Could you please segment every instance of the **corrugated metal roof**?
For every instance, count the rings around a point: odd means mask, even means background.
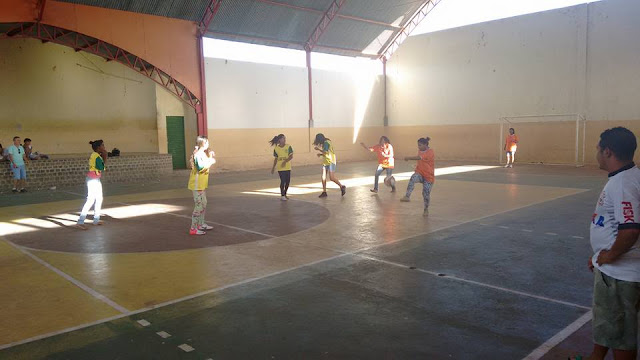
[[[58,1],[83,5],[93,6],[125,11],[140,13],[199,22],[202,18],[209,0],[115,0],[58,0]]]
[[[302,49],[327,10],[334,0],[222,0],[218,11],[209,26],[206,36],[214,38],[267,45]],[[426,0],[345,0],[344,4],[318,41],[318,46],[314,51],[354,56],[360,54],[366,47],[369,54],[382,52],[385,41],[374,42],[384,31],[387,39],[391,30],[394,36],[400,29]],[[202,19],[210,0],[57,0],[70,3],[81,4],[187,20],[199,23]]]

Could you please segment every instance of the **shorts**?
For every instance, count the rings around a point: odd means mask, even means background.
[[[594,268],[594,284],[593,317],[592,323],[593,329],[593,343],[617,350],[637,350],[638,319],[638,312],[640,308],[640,283],[618,280],[611,277]]]
[[[13,173],[13,177],[15,180],[26,179],[26,168],[24,164],[17,167],[15,167],[12,165],[10,165]]]
[[[335,163],[333,163],[329,165],[323,165],[323,168],[329,171],[330,172],[335,172],[337,167],[337,164]]]
[[[514,148],[514,149],[506,151],[507,154],[515,154],[517,149]]]

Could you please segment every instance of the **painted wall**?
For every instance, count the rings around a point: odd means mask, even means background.
[[[381,79],[377,76],[361,77],[343,73],[320,70],[313,70],[314,128],[308,129],[309,116],[307,72],[306,68],[271,65],[206,58],[206,72],[209,137],[218,156],[218,168],[234,170],[271,167],[272,151],[267,141],[279,133],[284,133],[296,152],[295,164],[318,164],[316,152],[312,150],[311,144],[316,133],[321,132],[333,140],[339,161],[366,160],[369,155],[358,145],[360,141],[376,142],[384,130],[381,126],[383,121],[383,96]]]
[[[168,140],[166,122],[166,116],[180,116],[184,117],[185,131],[185,154],[187,162],[190,157],[197,134],[197,120],[195,110],[179,99],[160,85],[156,84],[155,86],[156,94],[156,120],[158,143],[158,152],[162,154],[168,153]]]
[[[7,39],[0,42],[0,142],[7,147],[14,135],[33,138],[35,149],[44,153],[56,154],[67,153],[86,153],[89,148],[88,140],[103,138],[108,148],[117,147],[124,152],[158,152],[158,134],[156,120],[156,98],[155,83],[118,63],[107,63],[103,59],[54,44],[43,44],[39,41],[30,39]]]
[[[498,159],[500,118],[504,116],[559,114],[582,114],[586,119],[586,161],[594,164],[593,148],[601,131],[609,127],[624,124],[640,135],[640,110],[635,105],[640,86],[640,44],[635,40],[640,29],[640,2],[629,0],[605,0],[599,2],[468,26],[409,38],[392,57],[388,64],[389,98],[389,121],[393,128],[408,127],[421,134],[438,134],[431,137],[441,159],[490,160]],[[531,162],[570,163],[575,162],[575,123],[567,121],[567,117],[541,117],[530,123],[525,119],[513,120],[521,139],[518,159]],[[474,145],[468,148],[470,139]]]

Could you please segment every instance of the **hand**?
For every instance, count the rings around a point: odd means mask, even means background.
[[[18,168],[18,166],[14,163],[12,163],[13,167],[14,168]]]
[[[319,157],[323,156],[324,155],[320,153],[316,155],[318,156]]]
[[[404,157],[404,160],[407,161],[410,159],[408,157]]]
[[[271,170],[271,174],[274,174],[275,168],[272,168]]]
[[[592,261],[592,257],[590,255],[588,262],[588,267],[591,272],[593,272],[594,266]]]
[[[598,255],[596,261],[598,265],[602,265],[611,263],[615,261],[615,257],[613,255],[610,250],[602,250]]]

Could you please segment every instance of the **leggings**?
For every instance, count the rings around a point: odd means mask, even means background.
[[[384,168],[380,165],[379,164],[376,170],[375,175],[374,189],[377,190],[378,190],[379,177],[382,173],[385,169],[386,171],[387,177],[389,177],[392,175],[393,169],[391,168]]]
[[[428,209],[430,201],[430,193],[432,189],[433,184],[424,179],[420,174],[414,173],[410,179],[408,184],[406,193],[406,197],[409,198],[414,189],[415,182],[419,182],[423,184],[423,189],[422,193],[424,202],[424,209]]]
[[[278,171],[279,176],[281,181],[280,186],[281,196],[286,196],[290,184],[291,174],[291,170],[288,170],[284,171]]]
[[[87,190],[87,199],[82,209],[81,214],[78,221],[78,224],[84,224],[87,215],[92,206],[94,207],[94,216],[93,221],[96,225],[100,220],[101,210],[101,206],[103,201],[103,197],[101,181],[100,179],[96,179],[86,178]]]
[[[207,200],[206,191],[202,190],[199,191],[194,189],[193,193],[195,206],[194,205],[194,210],[192,214],[192,220],[191,229],[197,229],[203,226],[205,222],[204,223],[204,218],[207,205]]]

